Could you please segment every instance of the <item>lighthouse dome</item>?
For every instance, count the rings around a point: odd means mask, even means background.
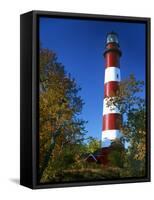
[[[106,40],[107,44],[110,43],[115,43],[119,44],[118,37],[118,35],[116,33],[113,32],[109,33],[108,32],[107,38],[107,42]]]

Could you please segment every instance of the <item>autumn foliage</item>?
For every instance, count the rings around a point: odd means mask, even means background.
[[[55,54],[47,49],[41,49],[40,52],[40,98],[39,102],[40,112],[40,128],[39,126],[40,134],[39,132],[40,142],[39,165],[40,179],[44,179],[43,177],[49,176],[49,177],[53,175],[54,169],[50,170],[51,166],[55,166],[57,170],[66,165],[71,163],[71,159],[76,159],[79,157],[80,153],[78,146],[80,146],[83,140],[84,132],[85,134],[84,125],[85,121],[79,118],[78,116],[82,110],[83,102],[81,98],[77,93],[81,90],[76,84],[75,80],[73,79],[66,73],[62,64],[57,62],[57,59]],[[58,166],[63,159],[62,167]],[[57,166],[54,165],[57,163]],[[64,162],[67,161],[67,163]]]
[[[143,95],[138,95],[143,89],[143,81],[137,81],[132,74],[128,79],[121,82],[116,98],[109,98],[108,102],[109,106],[112,104],[116,104],[119,108],[123,116],[123,122],[121,125],[121,129],[123,136],[120,142],[120,146],[116,143],[112,144],[114,151],[109,156],[110,164],[108,167],[95,163],[87,163],[85,160],[85,156],[89,153],[93,153],[102,146],[101,145],[100,141],[92,137],[86,138],[86,132],[85,127],[86,121],[80,118],[80,114],[82,110],[84,103],[80,95],[79,96],[81,88],[77,85],[76,81],[65,70],[63,65],[59,63],[55,53],[47,49],[40,48],[40,63],[39,67],[40,71],[39,81],[40,83],[39,90],[40,90],[39,101],[39,179],[41,183],[56,181],[59,182],[68,181],[85,180],[104,179],[130,177],[137,177],[145,175],[146,149],[146,114],[145,101]],[[126,141],[128,145],[126,149],[120,147],[126,144]]]

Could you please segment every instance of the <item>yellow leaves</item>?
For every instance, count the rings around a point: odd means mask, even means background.
[[[139,142],[140,143],[136,144],[136,154],[134,155],[134,159],[142,161],[144,161],[146,156],[146,137],[144,136],[145,137],[141,137]],[[140,130],[140,134],[144,134],[141,132]],[[145,135],[145,132],[144,133]]]
[[[79,142],[83,136],[85,130],[83,126],[85,121],[81,120],[78,120],[76,116],[79,114],[82,109],[82,105],[83,105],[81,97],[78,94],[79,89],[77,88],[75,80],[71,79],[70,75],[67,75],[62,64],[57,62],[55,54],[47,49],[41,49],[40,54],[40,86],[39,107],[40,121],[39,134],[40,142],[39,140],[40,148],[40,180],[48,180],[51,176],[54,177],[61,167],[62,168],[68,167],[69,163],[74,161],[74,157],[76,157],[76,154],[79,154],[79,149],[74,149],[74,144]],[[72,142],[73,148],[68,151]],[[74,153],[70,152],[72,149]],[[78,159],[79,155],[75,158]]]

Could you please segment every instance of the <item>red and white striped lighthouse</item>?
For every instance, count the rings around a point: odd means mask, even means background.
[[[120,61],[121,51],[119,45],[118,37],[116,33],[112,32],[107,34],[106,45],[104,53],[105,65],[105,72],[104,87],[104,91],[103,112],[103,117],[102,144],[102,148],[110,147],[111,143],[117,139],[121,138],[120,126],[122,118],[122,117],[118,109],[115,105],[110,106],[107,104],[108,98],[109,97],[110,97],[114,98],[119,88],[119,83],[121,79],[120,74]]]

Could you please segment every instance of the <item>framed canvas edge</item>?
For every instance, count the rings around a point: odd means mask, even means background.
[[[45,11],[31,11],[32,15],[32,185],[29,187],[33,189],[50,188],[68,187],[89,186],[99,185],[116,184],[128,183],[151,182],[151,136],[150,125],[151,97],[151,93],[150,91],[151,87],[150,83],[151,77],[150,78],[151,52],[151,45],[150,47],[151,39],[151,19],[146,17],[147,18],[141,17],[119,16],[109,15],[105,15],[78,13],[59,12]],[[146,81],[147,108],[147,115],[148,119],[147,124],[148,129],[147,148],[147,176],[144,178],[128,178],[116,180],[92,181],[63,183],[47,184],[49,183],[42,184],[38,183],[37,177],[38,173],[38,168],[37,170],[38,165],[37,160],[38,162],[37,155],[38,155],[37,148],[37,143],[38,138],[36,138],[37,126],[38,114],[37,116],[38,110],[38,98],[37,94],[38,86],[38,61],[37,57],[38,51],[37,47],[38,43],[38,32],[37,28],[38,22],[38,18],[41,16],[59,17],[74,18],[72,19],[78,18],[99,19],[97,18],[103,19],[107,19],[118,21],[127,21],[134,22],[132,21],[142,22],[146,23],[147,29],[146,27],[147,41],[146,46],[147,52],[146,59],[147,57],[146,64],[147,62],[146,78],[150,81]]]
[[[22,15],[20,15],[20,184],[30,188],[33,187],[32,182],[32,150],[32,129],[31,131],[32,125],[32,112],[31,108],[32,98],[32,91],[31,93],[32,87],[32,38],[32,17],[33,13],[31,11],[30,13]]]

